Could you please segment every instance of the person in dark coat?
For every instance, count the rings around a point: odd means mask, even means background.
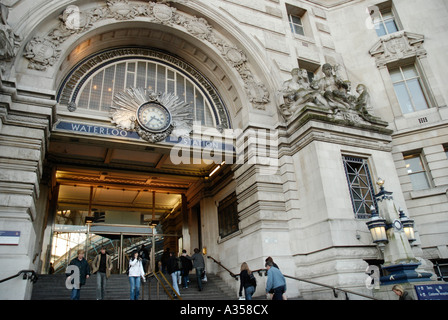
[[[167,248],[166,249],[162,254],[161,258],[162,268],[162,273],[166,273],[165,274],[168,272],[167,269],[168,264],[170,256],[170,250],[171,249]]]
[[[182,249],[182,254],[180,258],[181,260],[182,267],[181,271],[181,275],[183,280],[183,288],[188,288],[189,280],[189,274],[190,272],[193,268],[191,260],[187,258],[187,254],[185,248],[183,251]]]
[[[239,297],[242,297],[242,292],[244,287],[245,296],[245,300],[252,300],[252,296],[254,293],[256,289],[256,281],[254,276],[253,275],[246,262],[243,262],[242,266],[241,264],[240,275],[240,282]]]
[[[90,267],[87,261],[84,257],[85,252],[83,251],[85,250],[78,250],[77,255],[69,264],[69,266],[76,266],[79,270],[79,287],[77,287],[75,279],[71,280],[73,281],[71,282],[75,284],[72,289],[71,296],[71,300],[79,300],[80,298],[80,292],[81,286],[85,285],[86,281],[90,276]],[[73,277],[74,272],[70,274],[68,274],[69,278]]]
[[[395,285],[392,287],[392,291],[399,297],[399,300],[414,300],[409,294],[408,292],[404,290],[404,288],[400,285]]]

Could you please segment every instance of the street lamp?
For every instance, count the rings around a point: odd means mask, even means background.
[[[416,240],[415,236],[414,227],[414,220],[407,217],[401,208],[399,210],[399,214],[400,220],[403,226],[403,229],[406,235],[409,242],[411,243],[415,241]]]
[[[366,223],[372,236],[374,243],[381,244],[379,245],[388,243],[388,239],[386,233],[386,221],[384,218],[380,217],[376,210],[374,206],[373,205],[370,207],[371,211],[371,217],[367,223]]]

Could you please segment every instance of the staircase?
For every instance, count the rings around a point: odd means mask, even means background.
[[[237,299],[237,292],[230,288],[222,279],[215,275],[211,274],[207,274],[208,282],[203,284],[203,291],[198,291],[195,272],[190,274],[190,284],[188,289],[184,289],[179,285],[181,298],[184,300],[233,300]],[[38,281],[34,285],[31,300],[70,300],[70,292],[65,285],[66,276],[63,274],[54,274],[52,275],[39,275]],[[106,287],[105,300],[129,300],[130,292],[129,280],[127,275],[112,274],[108,280]],[[169,300],[169,298],[160,285],[158,289],[156,278],[151,278],[151,280],[142,284],[140,298],[146,300]],[[96,300],[96,280],[97,275],[92,275],[81,288],[80,300]],[[167,277],[171,284],[171,276]],[[151,295],[147,294],[151,288]]]

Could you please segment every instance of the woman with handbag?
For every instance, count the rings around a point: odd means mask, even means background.
[[[242,291],[244,287],[245,296],[245,300],[252,300],[252,296],[254,293],[256,289],[256,280],[253,274],[249,268],[247,263],[243,262],[241,266],[240,273],[240,283],[239,296],[241,299],[242,295]]]

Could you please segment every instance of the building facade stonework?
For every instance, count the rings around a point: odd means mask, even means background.
[[[0,279],[31,269],[45,274],[51,259],[52,236],[58,211],[75,208],[91,213],[93,207],[106,211],[106,218],[124,225],[133,224],[130,218],[141,214],[141,224],[160,219],[166,233],[177,233],[174,247],[192,252],[198,246],[237,275],[244,261],[253,269],[264,268],[265,258],[272,256],[284,274],[381,298],[395,298],[366,287],[368,265],[381,265],[385,254],[374,244],[366,224],[376,206],[377,178],[385,179],[385,188],[393,193],[395,205],[415,221],[416,240],[410,245],[422,272],[432,273],[432,281],[441,276],[433,267],[448,260],[448,93],[444,85],[448,80],[446,17],[448,10],[444,0],[270,0],[82,1],[9,0],[1,2],[0,100],[0,231],[18,231],[19,243],[0,245]],[[288,298],[334,299],[333,290],[288,279]],[[33,284],[20,277],[0,284],[0,299],[30,299]],[[217,274],[237,290],[233,277],[210,259],[206,259],[206,271]],[[179,194],[179,203],[167,203],[170,194]],[[264,294],[264,285],[259,285],[256,294]],[[125,196],[135,191],[135,195],[128,203]]]

